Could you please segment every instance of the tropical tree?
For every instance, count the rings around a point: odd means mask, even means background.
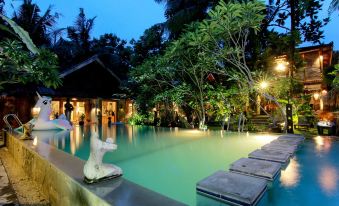
[[[0,0],[0,14],[4,14],[4,10],[5,2],[4,0]]]
[[[56,21],[59,17],[59,13],[52,14],[52,6],[49,6],[45,12],[41,13],[42,12],[39,7],[36,3],[32,3],[32,0],[23,0],[23,2],[16,11],[15,10],[12,19],[20,26],[27,31],[35,44],[39,46],[45,45],[49,46],[51,43],[51,36],[53,32],[55,32],[54,28],[56,23]]]
[[[332,0],[332,1],[329,8],[329,12],[330,14],[334,12],[335,11],[339,11],[339,0]]]
[[[59,78],[57,68],[57,56],[45,49],[38,49],[31,40],[27,32],[20,27],[15,22],[4,16],[0,15],[1,18],[6,21],[13,30],[12,32],[20,41],[8,39],[0,42],[0,90],[3,89],[5,85],[19,83],[25,84],[31,82],[44,84],[47,87],[56,87],[60,85],[61,81]]]
[[[159,54],[165,49],[166,45],[165,31],[163,25],[161,24],[156,24],[145,30],[142,36],[137,41],[133,40],[132,39],[131,43],[133,46],[133,54],[131,57],[131,62],[133,66],[137,66],[143,63],[144,60],[151,57],[155,56]]]
[[[205,49],[208,54],[218,58],[219,72],[238,82],[239,86],[243,88],[250,88],[253,92],[260,93],[269,100],[274,102],[280,109],[281,113],[286,121],[286,118],[283,107],[277,100],[277,99],[259,86],[260,82],[260,78],[255,78],[247,63],[246,48],[249,40],[248,37],[252,31],[257,33],[260,29],[261,23],[264,18],[263,11],[265,7],[262,3],[255,1],[238,4],[226,4],[222,1],[209,15],[210,19],[204,20],[199,28],[199,31],[202,37],[200,43]]]
[[[215,73],[226,76],[229,81],[235,83],[239,88],[259,92],[256,81],[247,63],[246,48],[250,31],[259,31],[261,22],[265,16],[262,13],[265,7],[262,3],[255,2],[227,4],[220,2],[214,9],[209,12],[209,18],[198,23],[193,24],[188,29],[178,40],[174,41],[166,49],[163,55],[153,60],[151,64],[142,64],[143,69],[137,69],[141,77],[153,81],[155,86],[150,88],[158,88],[156,97],[170,97],[183,97],[181,105],[188,105],[194,110],[198,117],[200,122],[200,127],[204,129],[208,93],[214,89],[207,80],[211,73]],[[266,97],[274,101],[280,106],[276,99],[267,93],[263,92]],[[155,87],[157,83],[159,87]]]
[[[85,56],[89,54],[90,52],[90,40],[91,42],[90,34],[94,26],[94,21],[96,17],[91,18],[87,19],[83,8],[80,8],[80,11],[73,26],[71,26],[67,28],[68,38],[73,42],[74,42],[77,47],[78,51],[76,52],[81,56]]]
[[[165,8],[166,26],[170,33],[170,39],[177,39],[184,30],[187,25],[195,21],[200,21],[206,18],[208,11],[214,7],[218,2],[220,0],[154,0],[158,3],[165,3],[166,7]]]
[[[114,72],[125,79],[127,79],[127,74],[128,70],[130,67],[130,62],[132,50],[129,46],[125,45],[128,43],[126,41],[121,39],[115,35],[113,34],[104,34],[99,37],[99,39],[94,38],[91,42],[91,53],[98,54],[105,58],[107,64],[111,65],[112,68],[114,68]]]
[[[211,72],[215,71],[215,57],[208,55],[206,55],[204,50],[199,43],[202,39],[198,32],[196,32],[198,24],[193,24],[189,30],[193,30],[184,34],[169,47],[164,56],[164,58],[168,61],[167,66],[168,64],[170,70],[174,68],[176,70],[175,75],[178,82],[174,82],[173,88],[177,87],[178,83],[190,85],[190,89],[186,95],[191,96],[191,100],[190,105],[192,105],[199,119],[199,128],[205,128],[206,112],[205,108],[206,102],[206,97],[208,89],[208,84],[207,77]]]
[[[293,76],[293,72],[296,68],[295,64],[296,60],[296,54],[295,49],[298,44],[304,42],[320,43],[324,33],[322,29],[324,25],[328,24],[329,18],[325,18],[323,19],[319,18],[319,12],[322,8],[322,4],[323,0],[320,1],[316,0],[270,0],[267,9],[268,16],[266,19],[266,25],[272,27],[270,28],[279,27],[288,32],[288,42],[289,48],[288,57],[290,62],[291,70],[291,76]]]

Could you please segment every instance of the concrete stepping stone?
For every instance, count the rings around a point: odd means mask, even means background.
[[[281,140],[277,139],[270,142],[273,143],[288,145],[295,146],[299,147],[298,146],[303,142],[301,142],[298,140]]]
[[[233,172],[241,173],[247,175],[253,176],[255,177],[267,179],[272,181],[280,173],[281,165],[280,163],[269,161],[261,160],[246,158],[242,158],[236,161],[237,162],[232,163],[229,170]]]
[[[231,172],[218,171],[213,174],[198,182],[196,186],[196,189],[198,193],[235,205],[247,205],[249,206],[257,204],[263,195],[267,188],[267,180],[262,179],[253,177]]]
[[[290,154],[294,154],[297,149],[297,146],[295,145],[290,145],[275,143],[269,143],[261,147],[261,149],[266,150],[274,150],[286,152]]]
[[[291,155],[290,153],[282,151],[265,149],[266,150],[258,149],[249,154],[248,157],[251,158],[255,159],[264,160],[270,161],[277,162],[285,164],[287,163]]]
[[[288,134],[290,135],[282,135],[277,138],[279,140],[289,140],[303,142],[305,139],[305,137],[298,135],[294,135]]]

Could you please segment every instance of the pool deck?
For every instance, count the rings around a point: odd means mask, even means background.
[[[17,196],[10,182],[6,171],[1,160],[0,161],[0,205],[13,205],[18,204],[18,201]]]
[[[83,182],[83,169],[85,161],[57,149],[45,143],[38,141],[37,145],[33,145],[33,141],[29,140],[21,141],[16,138],[17,133],[7,134],[6,142],[10,152],[14,158],[23,168],[28,175],[37,182],[41,184],[48,196],[52,205],[66,205],[70,203],[74,205],[105,205],[128,206],[137,205],[141,206],[145,205],[160,205],[165,206],[170,205],[177,206],[184,204],[131,182],[122,177],[96,184],[88,185]]]

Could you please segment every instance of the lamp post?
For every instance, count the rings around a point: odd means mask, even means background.
[[[292,90],[291,83],[292,85],[292,70],[291,65],[283,59],[276,59],[277,63],[276,70],[279,72],[286,72],[286,69],[288,69],[288,77],[290,80],[289,91],[288,98],[288,102],[286,105],[286,109],[287,127],[287,133],[294,133],[293,128],[293,116],[291,100]]]

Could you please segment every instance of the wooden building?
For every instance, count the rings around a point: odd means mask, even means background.
[[[332,63],[333,43],[329,44],[321,45],[317,46],[303,47],[298,50],[301,57],[304,63],[303,67],[297,71],[297,78],[303,82],[305,92],[309,93],[320,92],[324,89],[328,89],[324,83],[323,78],[324,69],[329,67]]]
[[[52,97],[52,110],[51,119],[65,112],[64,106],[68,98],[74,109],[71,115],[71,121],[76,124],[84,117],[85,121],[90,121],[90,113],[95,109],[96,114],[101,116],[102,123],[107,123],[109,117],[112,122],[126,122],[128,117],[132,115],[133,109],[133,102],[126,97],[119,88],[121,81],[121,76],[113,72],[113,70],[106,65],[101,56],[95,55],[90,58],[70,68],[64,70],[60,75],[63,82],[62,86],[56,89],[52,89],[34,85],[11,85],[6,88],[6,93],[3,93],[0,99],[1,112],[1,116],[10,113],[14,113],[18,115],[22,122],[26,122],[34,116],[33,108],[37,98],[36,91],[43,95]]]
[[[328,97],[328,89],[326,84],[324,80],[324,70],[332,65],[333,43],[329,43],[331,44],[327,44],[316,46],[304,47],[299,49],[299,53],[304,63],[303,67],[297,71],[296,78],[302,82],[304,86],[304,92],[308,94],[312,94],[311,102],[310,103],[313,107],[314,110],[318,110],[322,111],[327,109],[329,104]]]

